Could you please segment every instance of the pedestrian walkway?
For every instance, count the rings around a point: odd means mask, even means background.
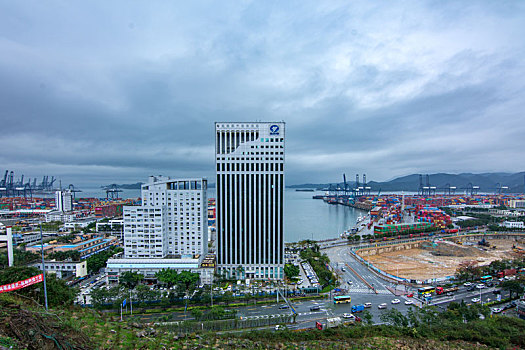
[[[348,289],[349,293],[358,293],[369,294],[373,293],[371,289],[369,288],[350,288]],[[385,289],[379,289],[381,290],[376,290],[377,294],[391,295],[392,293],[389,291]]]

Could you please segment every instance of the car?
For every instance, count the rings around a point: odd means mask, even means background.
[[[349,313],[345,313],[341,316],[346,319],[350,319],[355,320],[356,317],[353,314]]]
[[[390,302],[393,304],[397,304],[400,303],[400,300],[398,299],[394,299]]]
[[[493,290],[492,293],[498,295],[496,294],[501,294],[501,290]]]
[[[310,311],[318,311],[320,310],[320,306],[318,305],[314,305],[310,307]]]
[[[465,282],[463,285],[466,287],[469,287],[473,284],[470,282]]]
[[[385,303],[380,304],[378,305],[378,309],[385,309],[387,308],[387,304]]]
[[[406,296],[411,298],[415,295],[413,293],[409,293],[410,294],[406,294],[408,295]]]
[[[468,289],[467,287],[467,291],[473,291],[477,288],[475,287],[477,286],[474,285],[470,286]]]
[[[287,329],[286,328],[286,326],[282,325],[276,325],[275,328],[276,331],[283,330]]]
[[[502,308],[496,307],[494,308],[492,308],[492,313],[497,314],[495,313],[500,313],[504,310]]]
[[[482,300],[481,299],[476,297],[476,298],[471,299],[472,302],[474,303],[478,303]]]
[[[346,282],[350,285],[351,285],[354,283],[350,280],[349,280]]]
[[[279,308],[280,309],[289,309],[289,306],[286,304],[282,304],[284,305],[280,305]]]
[[[406,300],[405,303],[405,305],[410,305],[414,304],[413,300]]]
[[[478,289],[482,289],[486,287],[485,284],[479,283],[481,284],[477,284],[476,287]]]
[[[371,308],[372,307],[372,303],[368,302],[366,303],[364,303],[364,307],[367,308]]]

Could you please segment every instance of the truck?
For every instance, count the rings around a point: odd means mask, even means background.
[[[438,295],[455,292],[459,290],[459,288],[457,287],[453,287],[447,288],[439,287],[439,286],[435,288],[436,292],[437,296]]]
[[[506,269],[497,273],[497,277],[500,278],[507,276],[515,275],[516,273],[516,269]]]
[[[334,317],[332,318],[328,318],[324,321],[316,321],[316,328],[320,330],[337,327],[343,324],[343,322],[341,318],[339,317]]]
[[[357,305],[353,305],[351,309],[351,311],[352,313],[363,312],[365,308],[365,306],[361,304]]]

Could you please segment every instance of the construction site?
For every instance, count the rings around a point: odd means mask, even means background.
[[[493,260],[510,259],[522,256],[525,252],[525,237],[516,235],[498,235],[488,238],[476,236],[465,238],[458,237],[453,239],[447,240],[424,241],[362,249],[356,252],[362,257],[378,268],[390,274],[409,279],[418,280],[425,280],[454,275],[458,267],[466,261],[474,261],[480,266],[489,265]]]

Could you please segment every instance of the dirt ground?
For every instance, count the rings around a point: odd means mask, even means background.
[[[480,266],[487,265],[496,260],[514,258],[518,256],[512,249],[513,244],[525,249],[525,241],[517,242],[510,240],[489,240],[489,244],[496,247],[495,249],[482,247],[477,245],[460,245],[447,241],[437,242],[434,244],[430,243],[426,246],[419,249],[414,249],[385,253],[378,255],[370,256],[365,258],[382,270],[401,277],[412,279],[422,280],[454,275],[459,264],[464,261],[469,260],[477,261]]]

